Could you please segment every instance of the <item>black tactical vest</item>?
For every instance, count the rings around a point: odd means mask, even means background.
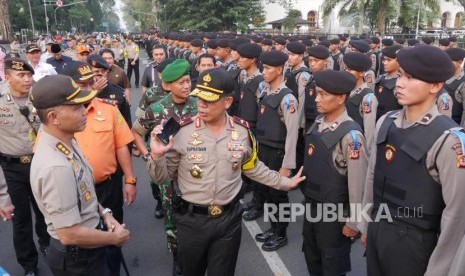
[[[240,89],[239,98],[240,96],[239,103],[237,109],[237,116],[247,121],[251,128],[255,127],[257,121],[258,107],[256,92],[260,84],[263,80],[263,75],[258,75],[253,78],[246,83],[241,85]]]
[[[386,79],[386,75],[380,77],[375,87],[375,91],[374,92],[378,101],[377,113],[376,120],[377,120],[383,115],[390,111],[401,109],[402,107],[397,101],[397,99],[394,94],[395,86],[397,78]]]
[[[285,74],[285,78],[286,80],[285,85],[290,89],[297,100],[299,99],[298,90],[299,87],[298,86],[297,80],[296,78],[298,74],[302,72],[306,72],[310,73],[310,71],[309,69],[305,67],[302,67],[298,69],[293,71],[290,68]]]
[[[306,134],[305,139],[306,146],[305,150],[304,167],[304,174],[307,180],[304,190],[304,195],[318,202],[329,203],[341,203],[345,204],[349,203],[348,188],[348,180],[347,176],[341,175],[334,166],[332,155],[335,145],[348,133],[352,130],[362,131],[355,121],[345,121],[338,126],[336,130],[322,133],[318,133],[318,124],[314,123]]]
[[[442,115],[437,117],[427,125],[418,125],[404,129],[399,128],[394,124],[394,119],[387,116],[378,133],[376,162],[373,187],[374,191],[374,198],[373,219],[381,203],[387,204],[393,219],[402,221],[426,230],[439,230],[442,212],[445,206],[443,199],[440,185],[430,175],[426,166],[426,160],[427,152],[437,140],[446,130],[458,126],[455,122],[446,116]]]
[[[305,97],[304,110],[306,121],[309,121],[314,122],[318,115],[319,115],[317,110],[315,101],[316,97],[316,84],[312,78],[308,83],[305,89]]]
[[[257,120],[257,124],[256,137],[258,142],[265,145],[276,148],[284,149],[287,132],[286,126],[281,120],[278,112],[280,104],[283,98],[287,95],[292,93],[291,89],[285,88],[279,92],[275,94],[267,95],[261,98],[259,102],[259,109],[260,109]]]
[[[460,85],[462,83],[465,81],[465,75],[460,78],[455,80],[448,84],[444,84],[444,89],[448,92],[451,97],[453,102],[452,109],[452,118],[456,123],[460,125],[462,117],[463,109],[462,103],[458,102],[455,96],[457,89]]]
[[[233,99],[233,103],[229,109],[228,110],[228,114],[231,116],[238,116],[237,111],[240,99],[240,89],[239,76],[241,72],[241,68],[236,68],[236,69],[229,71],[229,73],[234,81]]]
[[[333,60],[334,64],[333,66],[333,70],[338,71],[340,71],[341,70],[340,65],[341,60],[342,62],[343,57],[343,53],[341,52],[337,53],[339,54],[331,55],[331,56]]]
[[[362,102],[364,97],[372,91],[368,88],[364,88],[361,92],[348,99],[346,103],[346,107],[348,115],[356,122],[358,123],[362,130],[364,128],[363,119],[363,118],[360,113],[360,106]],[[371,96],[374,97],[374,95]]]

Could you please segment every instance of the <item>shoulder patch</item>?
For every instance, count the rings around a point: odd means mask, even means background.
[[[453,149],[456,152],[457,156],[457,160],[456,164],[457,168],[465,168],[465,154],[464,156],[465,150],[465,134],[463,129],[456,129],[451,132],[458,138],[460,142],[455,144],[454,143]],[[459,153],[458,149],[462,151]]]
[[[241,125],[247,129],[251,128],[250,127],[247,121],[236,116],[233,116],[233,118],[234,122],[240,125]]]
[[[355,160],[360,158],[360,149],[362,145],[358,142],[357,134],[355,130],[351,130],[350,133],[352,137],[353,143],[350,143],[349,146],[349,158],[353,160]]]
[[[181,122],[179,122],[181,127],[183,127],[190,124],[194,122],[194,119],[191,117],[186,117],[188,118],[184,118],[179,121]]]

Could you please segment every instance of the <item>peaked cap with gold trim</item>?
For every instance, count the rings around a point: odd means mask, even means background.
[[[229,73],[223,69],[214,68],[203,72],[200,75],[196,87],[190,94],[190,96],[194,96],[199,98],[207,102],[215,102],[219,100],[222,96],[226,96],[233,92],[234,86],[234,82]]]
[[[6,59],[4,62],[4,67],[5,71],[7,69],[17,71],[28,71],[33,73],[34,75],[34,70],[32,66],[31,66],[25,61],[21,59],[17,58],[9,58],[11,59]]]

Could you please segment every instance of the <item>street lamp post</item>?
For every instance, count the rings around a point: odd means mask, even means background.
[[[417,17],[416,28],[416,34],[415,39],[418,39],[419,24],[420,18],[420,13],[422,4],[421,0],[419,0],[418,11]]]
[[[87,0],[86,1],[82,1],[74,3],[66,4],[58,7],[58,5],[54,10],[54,17],[56,28],[57,34],[58,32],[58,25],[56,15],[57,10],[60,8],[64,8],[70,6],[77,5],[75,4],[87,3]]]

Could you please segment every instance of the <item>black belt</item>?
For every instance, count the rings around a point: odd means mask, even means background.
[[[50,240],[50,246],[59,251],[65,253],[77,255],[89,255],[94,253],[100,250],[104,249],[104,247],[92,248],[84,248],[76,246],[66,246],[62,244],[59,240],[52,238]]]
[[[0,154],[0,160],[3,160],[9,163],[14,163],[29,164],[32,162],[33,154],[20,156],[14,156],[1,153]]]
[[[208,206],[191,203],[181,198],[181,207],[177,209],[181,213],[191,210],[193,214],[194,213],[203,215],[207,215],[214,218],[219,217],[225,213],[228,210],[235,206],[239,200],[239,196],[236,196],[229,204],[223,205],[208,205]]]

